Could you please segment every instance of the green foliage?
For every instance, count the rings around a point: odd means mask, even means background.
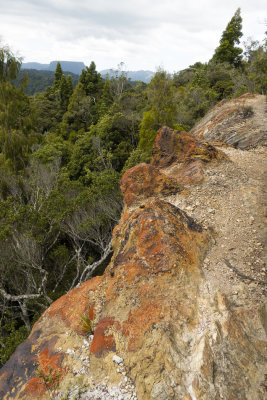
[[[121,173],[122,174],[131,168],[138,164],[145,162],[145,163],[149,163],[150,159],[150,157],[143,151],[139,148],[137,148],[132,151],[124,166],[124,167]]]
[[[140,136],[139,147],[142,152],[146,154],[149,160],[152,153],[152,147],[155,140],[157,133],[158,128],[159,130],[160,124],[159,122],[158,124],[158,114],[156,110],[152,108],[151,110],[144,113],[140,129]]]
[[[7,46],[4,46],[0,48],[0,83],[6,82],[12,80],[14,80],[17,76],[18,75],[21,64],[21,59],[18,58],[14,56],[14,55],[11,51]]]
[[[31,103],[31,107],[35,116],[36,121],[35,126],[36,131],[42,134],[49,131],[55,131],[58,129],[58,125],[62,118],[63,112],[61,107],[60,100],[59,96],[56,96],[54,92],[52,87],[48,87],[44,93],[37,93],[30,99]]]
[[[1,155],[0,162],[14,170],[19,170],[26,166],[31,145],[39,139],[33,132],[33,116],[28,97],[23,93],[23,87],[17,89],[9,80],[16,78],[20,64],[20,60],[17,60],[7,47],[0,49],[0,151]]]
[[[36,376],[40,381],[45,390],[50,394],[50,399],[53,400],[55,397],[55,392],[59,385],[59,382],[62,375],[62,372],[58,370],[54,370],[51,366],[48,371],[46,371],[39,366],[36,372]]]
[[[220,44],[215,51],[213,58],[213,60],[220,63],[223,62],[227,62],[235,67],[240,67],[242,60],[242,49],[235,45],[240,43],[240,38],[243,34],[242,33],[242,19],[240,13],[240,8],[238,8],[222,35],[220,42]]]
[[[0,368],[8,360],[15,350],[18,345],[26,339],[29,333],[25,326],[18,327],[15,321],[9,319],[11,315],[5,314],[1,325],[0,332],[1,332],[0,339]]]
[[[44,92],[49,86],[52,87],[54,82],[54,71],[41,70],[27,69],[22,69],[17,76],[17,78],[13,81],[14,85],[18,88],[21,86],[21,82],[25,79],[25,74],[27,77],[27,84],[25,88],[25,93],[28,95],[33,95],[37,93]],[[78,75],[71,73],[70,74],[73,84],[74,88],[77,85],[79,77]]]
[[[91,334],[94,332],[94,321],[84,314],[79,314],[79,316],[81,320],[81,329],[86,332],[86,333]]]
[[[72,95],[70,99],[67,111],[64,115],[60,128],[62,136],[66,139],[71,137],[74,141],[76,137],[75,132],[81,131],[86,131],[90,126],[93,122],[92,102],[91,98],[87,97],[84,89],[82,83],[79,82],[74,90]]]
[[[159,70],[155,75],[147,87],[147,91],[148,101],[150,105],[150,110],[145,112],[144,113],[140,128],[140,133],[139,148],[145,153],[147,158],[151,157],[152,147],[158,130],[161,126],[165,125],[172,127],[175,121],[175,117],[177,112],[177,103],[175,95],[175,89],[172,78],[165,71]]]
[[[257,93],[266,94],[267,90],[267,38],[264,39],[261,45],[259,41],[254,41],[250,39],[245,45],[246,49],[245,53],[246,61],[244,68],[246,72],[248,90],[253,93]]]
[[[57,62],[56,71],[55,69],[54,78],[54,87],[57,89],[61,88],[60,87],[61,81],[63,74],[63,73],[60,62]]]
[[[89,67],[86,67],[86,68],[82,70],[79,81],[82,85],[84,91],[85,91],[86,95],[96,100],[99,96],[103,87],[103,83],[104,83],[100,73],[97,72],[95,63],[92,61]]]

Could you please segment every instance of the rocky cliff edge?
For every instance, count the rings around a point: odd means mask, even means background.
[[[265,295],[264,224],[266,149],[260,146],[263,142],[262,131],[258,131],[256,139],[248,132],[244,143],[244,131],[238,132],[239,120],[230,119],[227,129],[235,133],[235,148],[230,145],[207,142],[206,134],[213,123],[212,142],[231,142],[231,138],[220,128],[221,135],[217,137],[215,115],[220,104],[190,133],[174,131],[164,126],[159,132],[154,145],[151,165],[141,164],[127,171],[122,178],[121,186],[125,204],[120,223],[113,231],[113,257],[103,276],[93,278],[54,302],[34,326],[28,339],[22,343],[0,372],[0,395],[2,399],[75,399],[204,400],[264,400],[266,393],[264,375],[266,364],[266,322]],[[248,102],[250,107],[260,113],[258,104],[263,101],[262,96],[246,97],[239,101]],[[220,111],[223,120],[230,113]]]

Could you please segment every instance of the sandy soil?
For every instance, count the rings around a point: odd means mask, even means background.
[[[224,152],[228,159],[217,164],[213,163],[209,164],[205,172],[206,176],[204,182],[196,186],[188,186],[188,196],[174,195],[169,197],[168,201],[187,212],[191,216],[205,227],[213,232],[213,243],[204,261],[203,271],[207,285],[208,292],[212,294],[219,289],[227,294],[236,306],[254,303],[262,303],[266,301],[267,275],[266,260],[266,244],[267,240],[266,229],[267,189],[267,148],[261,147],[250,150],[241,150],[230,147],[223,147],[219,149]]]

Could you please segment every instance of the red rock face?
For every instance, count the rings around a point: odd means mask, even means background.
[[[122,178],[121,183],[121,190],[124,196],[124,201],[127,206],[131,206],[137,202],[139,202],[157,194],[166,195],[174,194],[179,192],[183,189],[176,180],[172,179],[161,173],[159,169],[151,165],[146,164],[142,163],[126,171]]]
[[[110,353],[124,349],[130,359],[142,348],[146,336],[156,324],[167,323],[170,315],[169,297],[163,297],[163,292],[167,293],[170,279],[179,281],[180,277],[185,281],[194,276],[195,283],[189,287],[191,292],[196,290],[200,272],[199,265],[208,242],[206,234],[202,233],[202,228],[183,212],[170,204],[159,200],[151,200],[125,216],[114,232],[114,256],[103,277],[96,277],[54,302],[35,325],[29,340],[20,346],[15,354],[20,354],[20,350],[27,353],[28,363],[33,369],[24,376],[25,366],[14,365],[15,355],[6,365],[0,382],[3,393],[8,393],[9,399],[16,398],[28,399],[46,395],[46,388],[37,373],[37,368],[47,374],[51,366],[56,378],[64,383],[68,355],[58,348],[62,346],[62,340],[67,330],[83,338],[83,332],[79,315],[85,313],[95,316],[95,300],[101,296],[104,300],[101,311],[101,318],[97,321],[90,349],[91,357],[104,358]],[[180,307],[180,318],[188,321],[193,317],[192,305],[188,303],[186,307]],[[14,370],[21,383],[14,395],[10,392],[10,380]],[[48,341],[44,338],[52,336],[54,340]],[[34,352],[28,350],[34,346]],[[132,304],[135,298],[136,304]]]
[[[67,330],[75,332],[83,337],[84,333],[83,326],[80,315],[84,315],[90,318],[94,318],[94,302],[89,300],[104,277],[97,277],[84,283],[78,288],[73,290],[60,298],[52,304],[35,324],[28,339],[17,348],[15,353],[2,369],[3,373],[0,379],[0,398],[3,399],[35,399],[46,394],[48,390],[43,379],[38,376],[40,371],[45,377],[51,376],[53,385],[58,380],[62,380],[67,370],[61,365],[64,360],[65,354],[58,350],[60,338],[65,335]],[[50,367],[52,371],[50,374]]]
[[[199,141],[192,135],[186,132],[176,131],[165,126],[159,130],[159,131],[154,144],[152,152],[152,159],[151,164],[160,168],[167,167],[175,163],[188,163],[194,160],[200,160],[207,162],[217,158],[218,151],[212,146],[205,142]]]
[[[60,380],[62,380],[65,373],[65,369],[61,367],[61,362],[64,357],[60,354],[54,354],[53,351],[50,353],[49,349],[47,348],[41,352],[36,359],[36,364],[38,364],[38,371],[37,375],[29,380],[24,390],[25,395],[29,397],[43,396],[47,390],[53,390],[57,385]],[[46,377],[49,381],[45,382]]]
[[[116,323],[113,318],[105,318],[101,320],[100,320],[95,329],[94,333],[94,337],[91,346],[90,350],[92,354],[96,355],[97,357],[101,357],[105,352],[110,351],[116,351],[116,345],[115,340],[112,334],[107,334],[106,332]]]

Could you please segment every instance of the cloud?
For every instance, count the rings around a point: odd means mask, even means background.
[[[197,61],[207,61],[212,55],[215,48],[218,44],[222,32],[239,5],[239,0],[225,0],[221,2],[217,0],[203,0],[199,2],[180,0],[116,0],[42,0],[0,0],[2,37],[13,49],[20,50],[26,61],[48,62],[53,59],[79,60],[89,64],[91,60],[95,60],[100,69],[116,66],[120,61],[124,61],[130,69],[137,69],[146,68],[153,69],[160,64],[171,71],[180,69]],[[255,0],[252,5],[251,0],[243,0],[241,12],[244,22],[244,32],[248,35],[261,39],[266,28],[263,23],[264,17],[265,1]]]

